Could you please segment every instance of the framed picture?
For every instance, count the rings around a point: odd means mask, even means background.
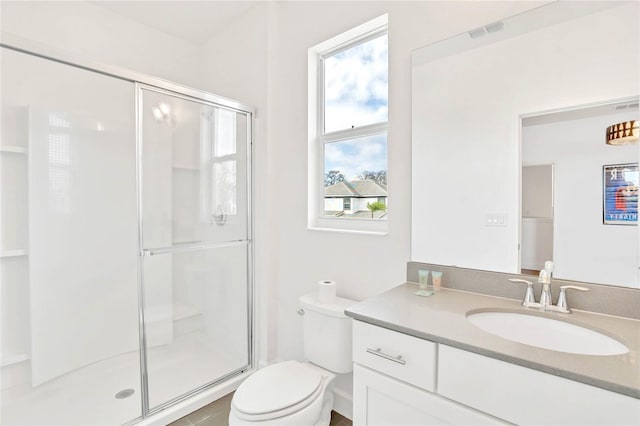
[[[603,165],[603,224],[628,225],[638,225],[638,191],[640,184],[638,163],[631,163],[627,164]]]

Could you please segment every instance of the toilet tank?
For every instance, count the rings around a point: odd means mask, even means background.
[[[333,303],[319,303],[316,292],[301,297],[299,301],[304,311],[303,320],[304,350],[307,360],[319,366],[336,373],[347,373],[352,371],[352,320],[343,313],[345,309],[357,303],[356,301],[338,297],[334,299]]]

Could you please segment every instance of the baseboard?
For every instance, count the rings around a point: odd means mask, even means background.
[[[352,420],[353,414],[353,399],[352,395],[340,389],[334,388],[334,403],[333,410],[345,417]]]

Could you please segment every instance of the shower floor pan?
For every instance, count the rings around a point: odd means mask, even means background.
[[[27,384],[16,386],[2,391],[0,424],[7,425],[120,425],[141,416],[141,400],[138,352],[131,352],[98,362],[64,375],[34,388]],[[213,380],[243,366],[243,362],[231,359],[217,351],[208,343],[211,339],[198,332],[176,337],[171,345],[155,347],[148,350],[150,406],[154,407],[203,385],[207,377]],[[119,399],[115,395],[121,392]]]

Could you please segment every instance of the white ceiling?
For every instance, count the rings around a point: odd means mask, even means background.
[[[93,4],[125,17],[196,45],[202,45],[219,30],[227,25],[234,19],[257,3],[257,1],[221,1],[217,0],[183,1],[155,1],[151,0],[137,1],[116,1],[103,0],[99,1],[92,1]]]

